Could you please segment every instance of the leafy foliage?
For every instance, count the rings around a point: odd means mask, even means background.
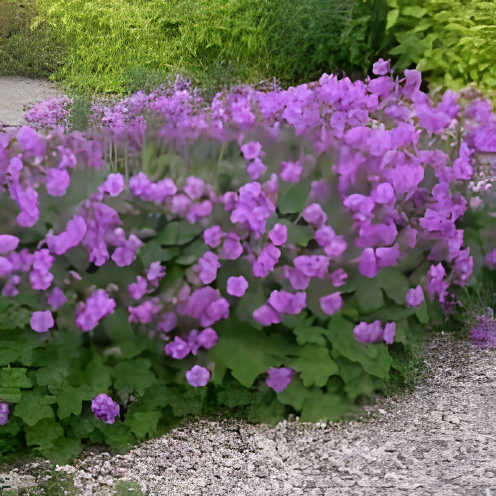
[[[489,1],[480,1],[468,2],[464,0],[388,0],[387,29],[388,36],[392,36],[389,53],[396,58],[396,68],[401,69],[415,65],[417,69],[425,72],[431,85],[438,85],[459,89],[473,82],[480,88],[493,95],[496,88],[495,52],[496,48],[496,3]]]

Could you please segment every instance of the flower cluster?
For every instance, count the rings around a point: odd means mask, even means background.
[[[92,401],[91,405],[91,409],[95,416],[100,420],[108,424],[112,424],[115,422],[115,418],[119,415],[120,408],[118,404],[111,399],[108,395],[104,394],[98,394]]]
[[[161,89],[148,95],[140,92],[110,107],[95,108],[94,127],[86,133],[67,133],[55,127],[45,136],[28,126],[0,135],[0,186],[19,211],[0,237],[0,278],[5,280],[1,294],[15,297],[26,276],[33,291],[46,292],[47,306],[34,312],[30,324],[37,333],[54,329],[58,310],[70,301],[76,303],[74,322],[83,331],[90,331],[119,307],[127,308],[128,320],[137,327],[157,329],[165,341],[164,354],[178,361],[192,354],[203,364],[203,350],[210,350],[220,338],[214,328],[240,306],[250,307],[251,321],[268,327],[309,308],[309,291],[315,281],[328,287],[318,298],[322,315],[333,316],[345,306],[348,296],[340,291],[354,271],[371,280],[383,269],[396,267],[412,253],[421,254],[430,262],[415,288],[409,288],[404,305],[419,307],[425,295],[440,302],[449,313],[453,285],[464,286],[472,274],[473,261],[457,223],[470,206],[460,191],[471,181],[479,153],[496,152],[496,119],[484,103],[469,101],[464,107],[458,94],[447,91],[436,105],[421,89],[421,74],[415,70],[406,70],[402,78],[392,78],[388,60],[374,64],[375,78],[357,81],[325,74],[318,81],[283,90],[264,92],[246,86],[218,94],[209,105],[187,88]],[[186,170],[174,176],[155,180],[141,171],[128,178],[119,173],[108,174],[82,201],[79,197],[65,225],[40,226],[40,205],[54,197],[62,201],[74,194],[73,179],[80,170],[94,169],[95,177],[102,172],[109,148],[121,146],[136,160],[141,160],[145,139],[183,151],[200,138],[224,148],[235,146],[246,166],[221,188]],[[153,212],[168,224],[172,222],[199,225],[204,246],[195,245],[192,263],[172,286],[162,291],[161,280],[169,274],[159,252],[146,271],[126,286],[113,279],[113,289],[89,287],[77,293],[70,288],[73,281],[85,279],[63,258],[74,252],[86,252],[93,269],[113,265],[118,268],[131,268],[151,237],[158,235],[151,226],[151,234],[129,219],[139,211]],[[394,342],[395,322],[362,322],[357,323],[353,334],[361,343]],[[19,239],[14,234],[25,228],[41,228],[44,237],[35,250],[18,249]],[[284,367],[268,371],[267,385],[277,391],[289,384],[295,371]],[[211,370],[199,364],[185,373],[188,381],[194,388],[207,384]],[[38,110],[37,124],[52,126],[60,112],[54,103]],[[233,260],[250,269],[248,273],[233,272],[221,285],[219,275]],[[280,207],[295,190],[295,203],[302,202],[299,187],[306,193],[300,208]],[[289,135],[295,135],[300,154],[280,145]],[[310,239],[295,242],[295,229],[303,229]],[[152,114],[160,122],[159,130],[146,120],[143,115]],[[258,308],[251,306],[250,298],[263,292]],[[496,251],[487,256],[487,264],[496,263]],[[453,145],[449,154],[445,143]]]

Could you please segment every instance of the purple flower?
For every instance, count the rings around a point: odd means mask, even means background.
[[[49,195],[56,197],[65,196],[66,191],[70,184],[70,177],[67,171],[59,169],[52,168],[47,170],[46,177],[46,189]]]
[[[228,278],[227,283],[227,293],[232,296],[238,297],[238,298],[242,297],[245,293],[248,287],[248,283],[246,279],[242,276],[235,277],[233,276]]]
[[[259,157],[262,151],[262,145],[258,142],[249,142],[241,146],[241,150],[245,159],[247,160],[251,160],[255,159]]]
[[[281,162],[281,171],[280,175],[281,179],[287,182],[296,183],[300,180],[301,175],[303,171],[303,167],[299,161],[295,162]]]
[[[247,167],[247,172],[251,179],[254,180],[258,179],[261,176],[266,172],[267,168],[263,162],[258,158],[256,158],[249,163]]]
[[[241,243],[240,239],[238,235],[234,233],[227,233],[221,249],[219,255],[220,258],[223,259],[234,260],[240,257],[243,252],[243,247]]]
[[[101,289],[96,289],[84,303],[80,302],[76,309],[76,325],[84,331],[89,331],[95,328],[101,319],[110,314],[115,310],[116,304],[115,300],[109,297],[105,290]]]
[[[381,57],[378,61],[373,64],[373,74],[383,76],[388,73],[390,69],[389,64],[390,66],[390,60],[384,61]]]
[[[69,220],[66,226],[66,230],[58,235],[50,235],[46,237],[47,245],[51,251],[57,255],[61,255],[80,244],[83,240],[87,231],[87,226],[84,218],[80,216],[77,216],[70,220]]]
[[[5,235],[0,235],[0,254],[5,254],[12,251],[16,250],[17,247],[19,243],[19,238],[15,236],[11,235],[3,234]]]
[[[198,365],[194,365],[190,370],[186,371],[185,375],[187,380],[191,386],[196,387],[201,387],[205,386],[208,382],[210,378],[210,373],[208,369],[204,367]]]
[[[188,355],[190,351],[190,346],[187,341],[178,336],[175,336],[174,340],[166,345],[164,349],[166,355],[170,356],[175,359],[182,359]]]
[[[306,292],[301,292],[293,294],[286,291],[279,291],[275,290],[271,292],[268,302],[277,312],[294,315],[299,314],[306,306]]]
[[[276,223],[269,233],[269,239],[275,246],[279,246],[285,244],[288,238],[288,228],[283,224]]]
[[[45,333],[54,326],[54,320],[52,315],[50,311],[37,311],[33,313],[30,322],[31,328],[35,331],[39,333]]]
[[[418,284],[416,288],[409,289],[406,295],[406,301],[409,307],[417,307],[423,303],[424,301],[424,294],[421,286],[419,285]]]
[[[131,323],[135,322],[142,323],[151,323],[157,314],[161,311],[162,307],[157,297],[147,301],[146,301],[139,305],[134,307],[128,305],[129,317],[128,319]]]
[[[354,327],[354,335],[357,340],[365,344],[372,343],[376,342],[381,339],[383,335],[383,330],[380,322],[381,321],[377,320],[372,323],[361,322],[361,323]]]
[[[91,409],[95,416],[100,420],[108,424],[112,424],[115,422],[115,418],[119,415],[120,409],[119,405],[115,402],[109,396],[105,394],[99,394],[92,400]]]
[[[327,221],[327,214],[323,211],[321,206],[317,203],[312,203],[305,208],[302,213],[302,216],[305,221],[317,229],[319,227]]]
[[[331,273],[330,275],[330,279],[332,283],[335,287],[339,287],[345,284],[348,277],[348,274],[341,268],[339,268]]]
[[[124,178],[122,174],[114,173],[109,175],[103,184],[99,188],[100,192],[109,194],[112,197],[118,196],[123,191],[125,187],[125,183]]]
[[[129,284],[128,289],[129,294],[133,300],[137,300],[141,299],[146,293],[147,289],[147,280],[141,276],[137,276],[136,282]]]
[[[289,266],[284,266],[283,271],[284,275],[290,282],[293,289],[299,290],[303,290],[307,288],[310,282],[310,278],[297,269]]]
[[[8,258],[0,256],[0,278],[5,278],[9,277],[12,273],[14,269],[14,265],[10,262]]]
[[[210,284],[216,279],[217,275],[217,271],[222,265],[219,263],[217,255],[210,251],[205,252],[198,261],[199,276],[202,283],[205,284]]]
[[[386,323],[383,334],[383,339],[386,344],[391,344],[395,341],[394,340],[396,329],[396,323],[394,322],[389,322],[391,323]]]
[[[174,329],[177,325],[177,317],[175,313],[173,312],[165,312],[161,317],[159,322],[157,326],[160,331],[167,333]]]
[[[373,278],[377,275],[378,271],[377,265],[376,258],[373,248],[367,248],[363,250],[363,251],[359,259],[359,272],[366,277]]]
[[[372,192],[372,198],[376,203],[381,204],[385,204],[393,202],[395,198],[394,190],[391,184],[387,182],[384,182],[377,185]]]
[[[146,277],[148,281],[155,287],[157,287],[160,280],[165,276],[166,272],[159,261],[151,263],[146,273]]]
[[[324,278],[327,274],[329,263],[330,261],[328,257],[320,255],[303,255],[297,257],[293,260],[294,266],[303,274],[308,277]]]
[[[9,404],[5,402],[0,402],[0,425],[4,425],[8,422],[9,416]]]
[[[341,309],[343,305],[343,301],[340,292],[336,292],[320,298],[320,306],[323,312],[328,315],[332,315]]]
[[[268,387],[269,387],[278,393],[282,391],[288,387],[291,382],[294,375],[294,370],[286,367],[274,368],[273,367],[268,370],[268,376],[265,382]]]
[[[67,299],[63,292],[60,288],[56,287],[54,287],[47,299],[48,304],[51,306],[54,311],[55,311],[62,306],[67,302]]]
[[[216,332],[213,328],[206,328],[198,334],[197,339],[197,343],[202,347],[206,349],[210,349],[216,344],[218,340],[218,336]]]
[[[198,200],[204,195],[205,191],[205,184],[203,180],[199,178],[193,176],[189,176],[186,180],[186,184],[183,190],[189,197],[192,200]]]
[[[203,236],[205,244],[211,248],[215,248],[219,246],[224,236],[224,233],[219,225],[214,225],[204,231]]]
[[[273,245],[269,243],[264,247],[256,260],[253,264],[253,273],[255,277],[262,278],[267,276],[273,269],[277,263],[281,254],[281,251]]]
[[[253,316],[254,320],[261,324],[265,326],[269,326],[273,324],[277,324],[281,322],[279,314],[272,308],[266,304],[260,307],[253,312]]]

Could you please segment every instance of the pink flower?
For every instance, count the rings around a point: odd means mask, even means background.
[[[328,315],[332,315],[341,309],[343,305],[343,301],[340,292],[336,292],[320,298],[320,306],[323,312]]]
[[[50,311],[37,311],[33,313],[30,322],[31,328],[35,331],[39,333],[45,333],[54,326],[54,322],[53,317]]]
[[[191,386],[196,387],[201,387],[205,386],[208,382],[210,378],[210,373],[208,369],[204,367],[198,365],[194,365],[190,370],[186,371],[185,375],[188,382]]]
[[[244,295],[248,287],[248,283],[242,275],[238,277],[229,277],[227,281],[227,293],[232,296],[241,297]]]

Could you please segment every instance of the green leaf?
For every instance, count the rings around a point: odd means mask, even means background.
[[[310,391],[303,384],[300,378],[296,374],[293,378],[291,382],[287,388],[277,394],[278,400],[283,404],[292,406],[295,409],[299,411],[302,409],[305,399]]]
[[[277,207],[280,213],[283,214],[300,213],[306,205],[310,191],[310,185],[308,181],[303,181],[298,183],[292,184],[285,192],[283,188],[279,193]]]
[[[408,278],[398,269],[391,267],[385,267],[378,272],[376,279],[387,295],[387,296],[400,305],[405,305],[406,301],[406,294],[409,289],[409,285]]]
[[[275,425],[285,417],[286,409],[284,405],[283,405],[274,398],[271,402],[259,401],[255,400],[246,408],[246,418],[248,422],[259,423],[264,423],[270,425]]]
[[[156,261],[166,262],[173,259],[178,256],[181,252],[178,247],[170,247],[166,248],[162,247],[160,243],[156,239],[148,242],[141,247],[139,251],[138,256],[141,260],[144,266],[147,267],[152,263]]]
[[[387,17],[386,27],[386,31],[390,30],[396,23],[399,17],[399,10],[397,9],[393,9],[388,12]]]
[[[103,364],[101,356],[95,355],[85,368],[83,374],[83,379],[80,383],[83,387],[86,393],[86,399],[91,399],[95,396],[109,390],[112,383],[111,374],[111,369]]]
[[[202,413],[207,396],[207,388],[194,388],[189,385],[185,387],[178,387],[172,388],[169,394],[171,407],[174,415],[178,417],[183,417],[187,415],[199,415]]]
[[[60,420],[68,417],[72,414],[76,415],[80,415],[82,408],[82,401],[87,398],[85,389],[77,388],[70,386],[66,386],[56,395],[56,399],[58,406],[57,415]]]
[[[367,344],[363,344],[356,340],[353,333],[354,325],[348,320],[336,314],[331,320],[329,328],[331,332],[330,339],[333,347],[332,354],[335,358],[339,355],[343,356],[354,362],[358,362],[368,373],[384,379],[388,379],[392,360],[385,345],[381,343]]]
[[[64,435],[64,430],[54,418],[44,418],[35,424],[26,428],[26,442],[28,446],[32,446],[36,445],[42,447],[48,447],[53,444],[56,439]]]
[[[402,14],[406,16],[410,16],[414,17],[419,18],[423,17],[428,11],[427,9],[419,6],[407,6],[402,10]]]
[[[328,329],[321,327],[300,327],[292,330],[296,337],[298,345],[302,346],[306,344],[313,344],[321,346],[326,346],[326,339],[323,337],[330,333]]]
[[[129,448],[135,441],[134,437],[130,431],[128,426],[122,423],[118,422],[111,424],[107,424],[101,421],[98,425],[98,429],[102,432],[106,444],[115,449],[120,450],[124,450]]]
[[[0,387],[19,388],[28,388],[32,386],[32,381],[26,376],[27,368],[14,368],[8,367],[0,369]]]
[[[21,400],[16,406],[14,411],[14,415],[22,419],[28,426],[33,426],[43,419],[50,419],[54,417],[54,413],[50,404],[54,402],[55,398],[52,396],[50,397],[38,391],[24,391]]]
[[[152,435],[156,433],[158,422],[161,416],[161,411],[151,411],[143,412],[137,411],[135,412],[128,413],[125,423],[138,439],[144,439],[148,433]]]
[[[351,402],[341,395],[323,392],[317,389],[312,389],[308,394],[305,399],[300,418],[300,422],[316,422],[325,420],[336,421],[356,409]]]
[[[128,318],[125,310],[121,308],[118,308],[102,322],[107,333],[120,349],[121,355],[124,359],[132,358],[140,354],[147,346],[147,337],[141,334],[136,334],[128,320]]]
[[[218,403],[226,406],[229,408],[233,408],[248,405],[251,401],[254,394],[244,387],[240,386],[238,382],[230,378],[229,382],[222,386],[222,388],[217,388],[216,398]]]
[[[209,250],[203,239],[198,239],[193,242],[187,246],[180,252],[180,257],[176,258],[175,263],[182,265],[190,265],[196,262],[205,252]]]
[[[282,336],[272,335],[267,335],[263,332],[256,331],[253,327],[248,324],[235,321],[231,318],[216,326],[219,335],[219,339],[215,347],[209,350],[209,355],[214,361],[217,367],[218,363],[232,370],[232,374],[244,387],[251,387],[257,376],[265,372],[271,367],[277,367],[283,364],[288,353],[298,354],[297,347],[290,345]]]
[[[0,401],[2,401],[10,403],[18,403],[21,399],[21,390],[18,388],[0,387]]]
[[[356,283],[357,289],[353,297],[356,302],[360,314],[364,315],[378,310],[384,306],[384,299],[380,284],[377,278],[371,279],[361,277],[363,278]]]
[[[424,301],[415,311],[415,313],[420,323],[425,324],[429,323],[429,316],[427,308],[427,306]]]
[[[150,370],[151,364],[150,360],[141,358],[131,360],[126,360],[121,362],[113,368],[112,373],[115,388],[120,391],[135,392],[141,395],[150,386],[158,382],[154,373]]]
[[[319,346],[312,344],[308,344],[302,347],[298,358],[289,362],[289,366],[300,372],[303,383],[305,387],[316,386],[321,387],[325,385],[330,375],[338,373],[338,368],[335,362],[330,356],[327,346]]]
[[[191,224],[186,221],[173,221],[168,223],[166,227],[158,234],[156,241],[164,245],[183,245],[188,243],[194,239],[203,230],[201,226],[197,224]]]
[[[38,449],[43,457],[49,459],[52,463],[62,465],[71,464],[81,451],[81,440],[79,439],[64,436],[58,438],[49,446]]]

